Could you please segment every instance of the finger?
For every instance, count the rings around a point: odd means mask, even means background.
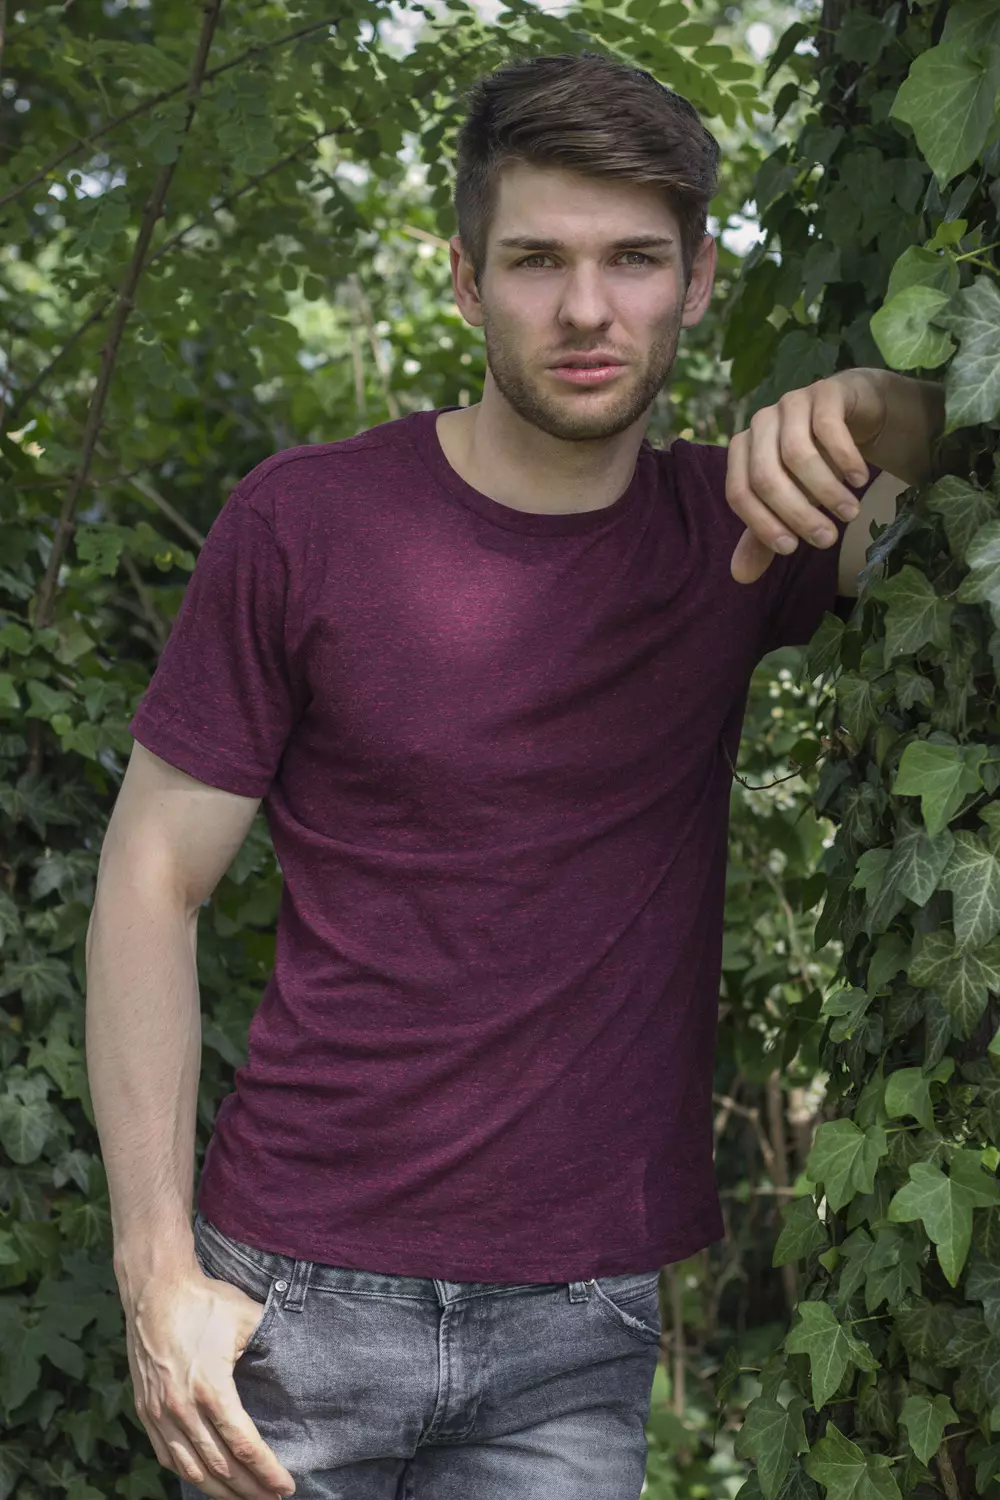
[[[276,1487],[264,1485],[230,1455],[224,1455],[216,1442],[208,1441],[209,1448],[214,1448],[216,1456],[207,1462],[201,1450],[202,1436],[196,1436],[198,1421],[185,1412],[185,1417],[174,1420],[163,1418],[160,1424],[160,1440],[169,1453],[168,1466],[213,1500],[276,1500],[281,1491]],[[219,1457],[223,1459],[225,1472],[220,1472]],[[283,1493],[290,1493],[291,1484]]]
[[[814,386],[812,429],[818,442],[837,466],[843,479],[850,485],[859,487],[867,482],[869,474],[868,464],[854,440],[846,421],[844,390],[838,382],[822,381]]]
[[[739,540],[731,561],[731,573],[735,581],[745,584],[754,582],[763,575],[773,560],[775,554],[749,530],[745,530]]]
[[[812,410],[803,400],[789,403],[777,432],[777,459],[814,506],[822,506],[845,521],[853,520],[858,510],[858,501],[836,471],[830,465],[818,446],[811,422]],[[827,418],[825,426],[830,437],[836,437],[836,421]],[[795,392],[796,396],[806,398],[807,392]]]
[[[726,496],[729,506],[761,543],[774,552],[785,554],[793,552],[798,544],[795,537],[779,518],[764,505],[753,493],[749,475],[750,451],[748,433],[736,435],[730,446],[726,479]]]
[[[230,1381],[228,1388],[214,1391],[207,1401],[201,1402],[204,1413],[224,1445],[240,1465],[244,1466],[258,1481],[272,1491],[290,1495],[294,1490],[294,1480],[264,1441],[249,1415],[241,1404],[234,1381]]]
[[[193,1406],[178,1413],[165,1440],[181,1478],[199,1487],[206,1494],[221,1500],[272,1500],[279,1494],[290,1494],[294,1487],[290,1474],[286,1485],[265,1484],[241,1462],[210,1429]]]
[[[748,460],[747,492],[741,514],[747,524],[768,544],[783,531],[800,537],[819,547],[830,545],[838,539],[836,529],[829,519],[818,512],[818,505],[799,485],[785,467],[781,455],[780,419],[776,408],[756,413],[752,426],[752,438]],[[753,503],[763,506],[770,516],[761,532],[751,515]]]

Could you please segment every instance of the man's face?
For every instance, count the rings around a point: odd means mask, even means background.
[[[715,259],[714,242],[707,236],[697,258],[689,287],[685,290],[678,223],[659,189],[578,175],[561,170],[518,165],[505,169],[501,177],[477,299],[467,261],[462,272],[453,253],[457,293],[464,280],[462,309],[469,321],[483,325],[489,371],[503,399],[527,422],[560,439],[576,441],[614,437],[643,417],[673,366],[681,327],[699,321],[710,294]]]

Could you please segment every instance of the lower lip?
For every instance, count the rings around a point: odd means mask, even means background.
[[[618,375],[625,367],[621,365],[610,365],[599,367],[589,368],[568,366],[552,367],[552,373],[557,377],[577,385],[590,386],[602,384]]]

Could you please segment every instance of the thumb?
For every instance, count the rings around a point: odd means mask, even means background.
[[[731,574],[736,581],[745,584],[757,581],[772,563],[775,554],[747,528],[740,538],[732,557],[731,566]]]

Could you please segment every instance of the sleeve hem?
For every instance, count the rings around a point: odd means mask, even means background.
[[[271,785],[273,777],[237,764],[226,754],[193,741],[188,735],[179,733],[175,724],[140,711],[133,718],[128,727],[133,738],[158,757],[204,784],[245,797],[264,798]]]

